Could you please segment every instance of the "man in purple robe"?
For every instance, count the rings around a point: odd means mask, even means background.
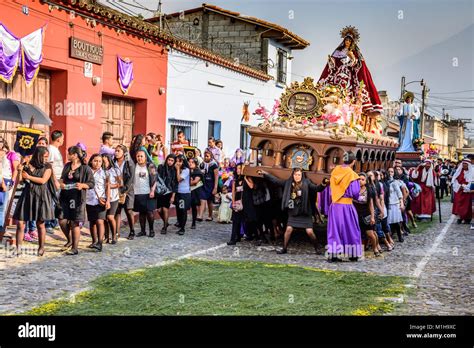
[[[331,204],[331,193],[330,186],[327,186],[322,192],[318,193],[319,197],[318,198],[318,207],[321,214],[325,216],[328,216],[329,207]]]
[[[332,203],[329,207],[328,215],[327,236],[328,242],[327,249],[328,261],[332,262],[341,261],[343,256],[347,256],[350,261],[357,261],[362,255],[362,251],[361,232],[359,226],[357,213],[355,208],[352,203],[353,198],[357,200],[360,190],[359,176],[352,169],[355,163],[356,157],[354,153],[350,151],[344,154],[344,164],[336,166],[332,171],[330,179],[331,199]]]

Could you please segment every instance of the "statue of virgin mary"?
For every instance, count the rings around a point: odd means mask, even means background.
[[[418,107],[414,102],[413,104],[414,94],[411,92],[406,92],[404,96],[404,103],[401,104],[397,115],[399,119],[400,124],[399,141],[399,147],[398,152],[412,152],[416,151],[413,144],[414,140],[419,138],[419,132],[420,112]]]
[[[362,106],[364,113],[368,114],[381,113],[383,109],[378,93],[364,59],[357,44],[360,38],[358,30],[352,26],[347,26],[341,30],[341,36],[343,40],[335,50],[328,58],[328,62],[320,77],[318,84],[325,85],[339,86],[344,89],[349,97],[354,100],[358,98],[362,98]]]

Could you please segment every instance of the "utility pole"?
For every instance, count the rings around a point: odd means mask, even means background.
[[[157,12],[159,16],[159,28],[160,32],[161,32],[163,28],[162,27],[162,2],[163,1],[159,0],[158,5]]]
[[[405,76],[402,76],[401,81],[401,90],[400,101],[403,101],[403,99],[405,91]]]
[[[424,111],[425,113],[425,103],[427,91],[427,88],[426,83],[422,82],[423,84],[422,97],[421,116],[421,122],[420,137],[423,138],[424,136],[424,132],[425,116]]]

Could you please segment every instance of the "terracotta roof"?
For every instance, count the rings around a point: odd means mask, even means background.
[[[204,48],[195,45],[185,40],[179,39],[164,31],[160,31],[158,26],[136,17],[131,16],[101,4],[93,0],[43,0],[45,4],[57,4],[74,10],[77,15],[83,14],[89,17],[95,18],[116,28],[126,30],[131,33],[140,38],[148,39],[152,42],[170,46],[171,48],[216,64],[252,77],[261,80],[268,81],[274,78],[260,70],[241,64],[236,64],[234,60],[222,56]]]
[[[302,49],[310,45],[310,43],[287,29],[279,25],[254,17],[243,15],[241,13],[228,10],[219,7],[214,5],[203,3],[201,7],[195,8],[180,12],[170,14],[165,17],[173,17],[178,16],[183,13],[187,14],[207,10],[222,14],[222,15],[235,18],[244,21],[252,23],[273,30],[280,35],[276,39],[280,41],[285,41],[285,44],[290,46],[294,49]],[[154,18],[147,19],[147,21],[154,22],[159,20],[159,16]]]

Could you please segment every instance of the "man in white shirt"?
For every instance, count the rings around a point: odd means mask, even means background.
[[[59,180],[61,177],[64,165],[63,158],[58,148],[63,145],[64,141],[64,136],[63,132],[59,130],[56,130],[51,133],[51,142],[48,147],[49,155],[49,162],[51,163],[54,176],[55,185],[58,190],[59,188]],[[54,228],[60,228],[56,219],[45,222],[46,230],[49,233],[54,233]]]

